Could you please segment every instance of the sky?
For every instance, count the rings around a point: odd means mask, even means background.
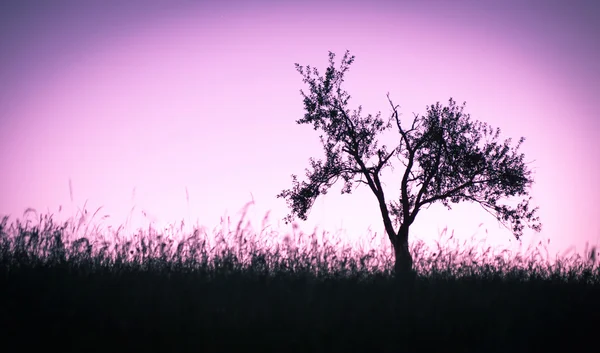
[[[428,105],[447,102],[450,97],[465,106],[472,118],[502,129],[501,139],[526,137],[521,149],[534,173],[533,204],[539,206],[543,232],[524,231],[523,246],[544,242],[552,254],[573,250],[582,252],[586,243],[600,246],[600,138],[600,119],[595,105],[600,92],[600,4],[595,1],[234,1],[140,1],[79,1],[3,0],[0,9],[0,214],[22,219],[24,210],[31,207],[58,220],[70,218],[85,207],[91,214],[100,207],[97,217],[106,228],[127,224],[132,229],[153,225],[157,230],[181,222],[218,228],[223,218],[237,219],[243,206],[253,200],[247,217],[258,229],[267,211],[272,229],[290,230],[281,219],[289,212],[283,199],[275,198],[280,191],[291,187],[291,173],[303,177],[310,157],[320,158],[324,155],[316,132],[309,126],[294,123],[304,115],[300,89],[307,89],[293,64],[310,65],[325,73],[328,51],[336,53],[337,64],[347,49],[357,58],[346,75],[345,88],[352,97],[349,108],[389,117],[388,91],[407,125],[414,113],[424,114]],[[357,240],[371,231],[387,243],[375,197],[364,185],[349,195],[340,195],[341,184],[316,201],[307,221],[297,224],[308,233],[317,228]],[[508,247],[517,244],[513,236],[477,204],[459,204],[450,211],[438,203],[421,212],[411,228],[411,240],[434,241],[445,227],[458,238],[483,237],[489,244]],[[401,164],[385,175],[386,196],[398,195]]]

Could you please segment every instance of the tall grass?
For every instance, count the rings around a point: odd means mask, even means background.
[[[51,215],[37,217],[38,224],[17,220],[9,225],[7,216],[0,223],[0,299],[3,334],[14,343],[31,344],[33,339],[45,349],[54,345],[65,351],[101,351],[118,347],[119,351],[223,351],[256,349],[279,351],[410,351],[440,344],[448,351],[539,351],[552,346],[550,338],[586,347],[600,316],[600,267],[596,262],[597,248],[586,249],[585,256],[576,255],[551,262],[541,249],[529,248],[525,255],[489,249],[479,252],[474,245],[451,243],[452,237],[443,232],[446,242],[431,250],[421,241],[411,245],[417,277],[412,287],[392,280],[393,256],[390,247],[378,248],[361,244],[350,246],[340,238],[324,232],[307,234],[294,227],[290,234],[281,234],[264,226],[256,232],[242,216],[235,229],[228,232],[196,228],[189,234],[175,231],[159,233],[151,228],[124,235],[118,230],[110,235],[97,229],[82,228],[81,219],[56,224]]]

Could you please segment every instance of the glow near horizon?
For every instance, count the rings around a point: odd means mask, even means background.
[[[1,118],[0,122],[1,162],[5,171],[0,188],[0,213],[20,218],[27,207],[58,215],[59,204],[68,219],[87,201],[87,210],[111,216],[101,223],[115,227],[124,224],[135,205],[130,228],[146,227],[151,220],[157,229],[182,221],[214,228],[225,214],[233,215],[254,197],[249,219],[256,228],[268,210],[275,228],[290,229],[278,221],[288,212],[284,201],[274,196],[291,185],[291,173],[303,178],[309,157],[323,158],[317,131],[294,123],[304,115],[299,89],[307,89],[292,64],[311,65],[324,74],[329,50],[335,52],[338,65],[346,48],[357,57],[345,79],[351,110],[363,105],[363,113],[389,115],[386,93],[400,106],[404,125],[412,121],[412,113],[425,114],[425,106],[453,98],[460,103],[467,101],[466,113],[503,131],[500,139],[527,137],[521,149],[534,172],[533,203],[540,206],[543,233],[525,232],[524,245],[550,239],[551,255],[573,245],[581,251],[586,241],[596,245],[600,234],[597,201],[600,153],[599,126],[592,104],[598,93],[598,45],[588,43],[594,35],[581,36],[594,17],[576,18],[584,10],[561,10],[563,27],[556,30],[545,22],[557,15],[549,9],[540,12],[510,4],[501,11],[465,2],[457,8],[380,1],[369,6],[350,3],[345,7],[328,3],[321,12],[308,12],[309,6],[252,3],[229,6],[195,2],[122,8],[112,4],[89,10],[76,6],[53,9],[55,17],[28,9],[18,13],[30,22],[9,21],[0,33],[0,45],[14,49],[5,57],[0,73],[10,85],[0,88]],[[316,202],[307,221],[298,223],[308,233],[315,227],[333,232],[343,228],[351,238],[363,235],[369,227],[382,238],[383,227],[373,194],[363,185],[350,195],[340,196],[340,184]],[[434,240],[445,226],[459,236],[489,233],[486,239],[492,244],[509,245],[513,236],[477,205],[459,204],[450,211],[437,204],[421,212],[411,230],[411,239]],[[388,201],[397,195],[394,173],[388,170],[384,178]],[[69,179],[73,181],[74,203],[69,200]],[[393,132],[385,141],[394,143]]]

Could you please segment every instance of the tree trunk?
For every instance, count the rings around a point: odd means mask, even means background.
[[[408,243],[408,227],[403,225],[399,229],[397,240],[394,245],[395,257],[395,275],[400,279],[410,279],[414,277],[413,264],[413,260],[409,250]]]

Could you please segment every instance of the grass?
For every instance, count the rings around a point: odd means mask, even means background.
[[[600,268],[596,262],[596,248],[586,249],[586,255],[556,260],[552,265],[539,249],[529,249],[526,256],[488,250],[480,252],[464,244],[454,248],[439,243],[436,250],[427,249],[422,242],[413,243],[411,248],[418,276],[411,287],[398,283],[391,275],[393,258],[388,246],[378,251],[360,246],[350,247],[326,234],[304,234],[296,228],[289,234],[254,230],[241,219],[235,230],[225,233],[195,229],[192,234],[164,235],[150,228],[127,237],[115,232],[109,236],[97,230],[81,237],[81,222],[54,223],[52,216],[40,216],[36,225],[18,220],[9,225],[5,216],[0,224],[0,317],[3,348],[15,347],[19,350],[56,348],[63,352],[189,352],[271,351],[284,352],[406,352],[434,350],[448,352],[527,352],[556,350],[560,343],[570,350],[581,348],[596,351],[599,344],[592,342],[600,316]]]

